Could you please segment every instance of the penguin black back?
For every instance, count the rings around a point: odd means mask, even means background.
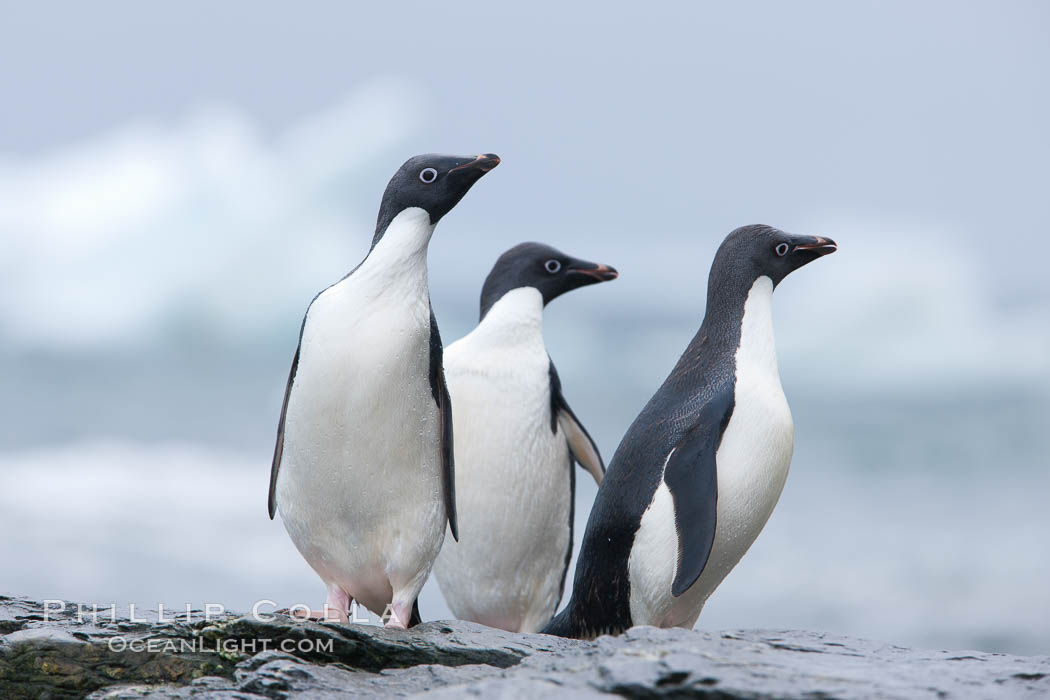
[[[600,487],[585,530],[570,602],[543,632],[564,636],[586,638],[608,633],[619,634],[638,622],[632,619],[629,560],[641,522],[663,480],[674,494],[675,519],[680,535],[677,570],[673,596],[678,596],[697,580],[709,556],[714,538],[717,495],[713,456],[734,410],[735,355],[740,344],[744,307],[753,284],[761,277],[768,277],[775,286],[792,271],[834,249],[834,244],[826,239],[790,235],[769,226],[755,225],[733,230],[718,249],[710,272],[705,316],[702,325],[669,375],[629,428],[616,451]],[[670,469],[673,454],[678,461],[686,460],[685,468]],[[689,454],[701,445],[710,455]],[[678,498],[678,493],[689,487],[689,498]],[[693,439],[704,432],[710,440]]]

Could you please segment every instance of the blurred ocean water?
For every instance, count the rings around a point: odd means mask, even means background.
[[[379,194],[419,125],[406,117],[421,98],[409,85],[379,80],[274,138],[265,138],[249,117],[228,106],[203,107],[176,125],[135,124],[41,157],[0,157],[0,361],[0,591],[97,603],[183,606],[217,602],[243,610],[259,599],[319,605],[324,590],[263,506],[274,430],[301,315],[314,292],[346,273],[367,249]],[[757,544],[709,602],[699,627],[808,627],[923,646],[1050,654],[1050,280],[1014,277],[1001,249],[977,244],[943,222],[822,210],[775,225],[835,237],[841,251],[784,281],[775,303],[782,380],[796,421],[796,454],[784,496]],[[705,221],[677,222],[639,233],[574,227],[526,232],[573,254],[614,264],[622,279],[561,298],[547,310],[545,334],[569,399],[609,459],[631,420],[670,368],[702,319],[707,267],[724,231]],[[444,338],[453,341],[473,327],[480,284],[496,256],[526,234],[456,210],[442,222],[431,248],[431,288]],[[460,208],[485,210],[484,199],[498,194],[502,167],[471,193]],[[425,619],[449,615],[432,581],[420,601]],[[581,476],[575,527],[582,533],[594,488]]]
[[[745,627],[813,628],[926,647],[981,649],[1036,654],[1050,651],[1047,536],[1050,519],[1044,504],[1050,481],[1045,459],[1050,443],[1044,426],[1031,418],[1050,409],[1044,399],[985,396],[947,403],[811,400],[794,402],[798,449],[781,503],[754,547],[708,603],[698,625],[706,629]],[[324,589],[291,545],[279,522],[268,521],[264,508],[269,450],[244,451],[184,442],[99,439],[52,447],[9,450],[0,455],[0,550],[3,591],[106,605],[180,608],[215,603],[246,611],[258,600],[321,605]],[[598,409],[602,401],[578,389],[579,404],[597,433],[616,433]],[[450,615],[433,580],[425,588],[420,604],[427,620]],[[581,533],[595,486],[581,477],[576,530]],[[615,441],[601,440],[609,454]]]

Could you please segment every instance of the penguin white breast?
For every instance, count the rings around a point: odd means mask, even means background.
[[[278,480],[278,506],[288,532],[304,557],[326,582],[338,584],[373,611],[382,612],[394,588],[427,573],[445,532],[441,485],[438,411],[429,384],[430,311],[425,270],[425,240],[422,256],[409,254],[411,246],[402,245],[423,222],[407,216],[408,222],[395,220],[367,260],[352,274],[318,296],[308,310],[301,340],[299,362],[288,404],[283,458]]]
[[[794,430],[792,416],[779,378],[772,321],[772,281],[767,277],[760,277],[752,286],[745,306],[740,345],[736,354],[734,409],[716,455],[718,494],[716,532],[710,560],[697,584],[705,599],[739,561],[760,533],[778,501],[787,477],[793,451]]]
[[[459,544],[447,536],[434,571],[451,610],[457,617],[507,629],[536,632],[554,613],[561,591],[561,579],[569,544],[570,478],[569,448],[563,432],[551,429],[549,359],[542,338],[542,297],[536,289],[529,287],[510,291],[495,304],[473,332],[445,349],[445,370],[453,407],[456,460],[457,505],[460,530]]]
[[[677,543],[672,496],[662,480],[642,520],[630,558],[632,620],[637,624],[692,627],[707,599],[751,546],[773,511],[786,481],[793,450],[793,420],[779,379],[772,322],[772,281],[762,276],[752,285],[745,303],[739,346],[735,355],[734,409],[716,454],[717,484],[718,490],[715,537],[709,559],[698,581],[678,599],[670,593],[676,571]]]

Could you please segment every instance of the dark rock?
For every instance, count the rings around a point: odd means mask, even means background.
[[[180,614],[177,621],[77,618],[74,604],[45,621],[43,605],[26,599],[0,598],[0,698],[236,698],[240,699],[398,697],[421,695],[437,698],[629,697],[634,698],[873,698],[1050,697],[1050,657],[1021,657],[975,652],[930,652],[811,632],[747,631],[716,633],[636,628],[621,636],[583,642],[536,635],[516,635],[465,622],[431,622],[406,632],[364,626],[308,622],[277,615],[264,620],[230,614],[207,620],[202,613]]]

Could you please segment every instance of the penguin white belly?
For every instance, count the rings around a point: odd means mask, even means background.
[[[560,426],[556,435],[551,429],[549,362],[538,323],[543,301],[534,289],[513,290],[492,309],[477,331],[445,349],[445,366],[453,410],[460,542],[446,538],[434,572],[450,608],[457,617],[512,631],[537,632],[553,615],[559,601],[570,536],[571,470],[569,446]],[[503,314],[534,319],[535,326],[499,327]],[[535,312],[529,316],[521,306]]]
[[[287,532],[303,556],[327,584],[335,584],[374,613],[383,614],[394,597],[406,597],[409,607],[421,588],[444,537],[445,517],[442,492],[438,410],[429,385],[430,312],[426,294],[376,294],[370,286],[375,280],[359,271],[319,295],[308,311],[301,342],[299,362],[287,408],[283,462],[277,482],[278,504]]]
[[[745,307],[740,344],[735,357],[734,409],[715,456],[718,492],[714,542],[706,566],[695,584],[677,599],[670,594],[677,569],[678,544],[672,495],[662,479],[642,519],[629,560],[631,591],[630,605],[633,624],[693,627],[707,599],[741,559],[765,525],[779,499],[787,477],[793,449],[793,420],[779,380],[771,315],[772,282],[766,277],[760,277],[751,289]]]

